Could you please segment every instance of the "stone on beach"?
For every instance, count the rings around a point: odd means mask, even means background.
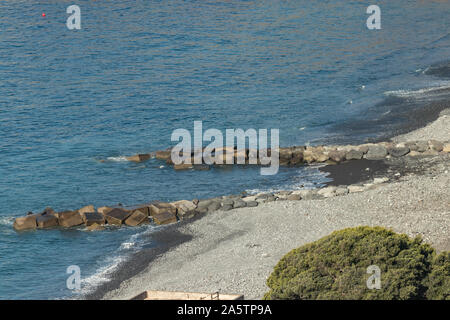
[[[233,208],[242,208],[247,206],[247,202],[244,201],[240,199],[235,201],[234,200]]]
[[[444,146],[445,145],[441,142],[436,140],[429,140],[428,142],[430,149],[435,151],[440,152],[443,150]]]
[[[282,165],[289,165],[292,158],[292,150],[289,148],[279,148],[279,164]]]
[[[248,154],[249,150],[247,149],[241,149],[239,150],[235,150],[234,154],[235,162],[233,163],[240,164],[246,164],[248,161]]]
[[[292,154],[289,160],[289,165],[297,165],[302,164],[304,159],[303,157],[305,149],[305,147],[301,146],[295,146],[288,148],[291,150],[291,154]]]
[[[129,226],[137,226],[147,221],[148,221],[148,215],[142,210],[138,209],[134,211],[133,212],[125,221],[125,224]]]
[[[346,155],[345,152],[335,150],[337,151],[330,151],[328,155],[330,159],[331,160],[337,163],[339,163],[345,160],[346,159]]]
[[[21,230],[25,230],[36,229],[37,225],[36,219],[36,215],[35,214],[31,214],[23,217],[16,218],[13,225],[14,229],[19,231]]]
[[[349,193],[354,193],[361,192],[365,190],[364,186],[356,185],[350,185],[346,188],[348,188]]]
[[[414,150],[413,148],[412,150],[420,152],[424,152],[428,150],[429,148],[428,142],[426,141],[416,141],[415,143],[416,149]]]
[[[354,150],[349,150],[346,154],[346,156],[345,156],[347,160],[359,160],[363,158],[364,152],[359,150],[356,150],[352,149]]]
[[[106,221],[110,224],[115,225],[122,225],[126,219],[130,216],[130,212],[118,208],[114,208],[114,209],[105,214]]]
[[[318,194],[323,196],[327,198],[330,197],[332,197],[336,195],[335,192],[337,189],[338,188],[333,186],[329,186],[321,189],[317,192]]]
[[[325,150],[323,146],[319,146],[317,147],[307,147],[303,155],[304,159],[307,163],[320,162],[324,162],[330,159],[325,153]]]
[[[301,195],[299,194],[292,194],[288,196],[287,199],[288,200],[294,201],[301,200]]]
[[[208,207],[208,212],[212,212],[220,209],[221,207],[221,203],[218,201],[213,201]]]
[[[177,213],[180,218],[182,218],[187,215],[193,213],[197,207],[192,201],[184,200],[180,200],[172,203],[177,209]]]
[[[258,206],[258,202],[256,201],[246,201],[246,206],[249,207],[254,207]]]
[[[82,217],[78,211],[63,211],[65,212],[60,212],[58,218],[59,225],[65,227],[72,227],[77,226],[83,224],[83,220]]]
[[[371,145],[368,147],[368,151],[366,155],[366,159],[371,160],[377,160],[385,158],[387,154],[387,150],[385,146],[381,145],[377,144],[379,145],[374,144],[376,145]]]
[[[400,157],[405,155],[409,153],[410,151],[410,149],[409,148],[405,146],[406,147],[397,147],[389,148],[388,151],[389,154],[394,157]]]
[[[450,153],[450,142],[449,144],[445,144],[443,147],[443,150],[442,151],[446,153]]]

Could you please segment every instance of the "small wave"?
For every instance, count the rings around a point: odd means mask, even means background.
[[[0,220],[0,225],[10,226],[13,225],[14,219],[13,217],[1,217]]]
[[[327,165],[325,164],[314,164],[306,167],[301,168],[298,172],[298,176],[294,177],[292,181],[288,183],[281,185],[272,187],[251,189],[246,190],[247,194],[254,195],[260,193],[274,193],[282,191],[290,191],[306,189],[313,189],[321,187],[331,180],[326,177],[330,174],[321,171],[318,169]]]
[[[120,265],[128,260],[131,254],[136,252],[142,248],[146,243],[144,235],[151,233],[156,229],[150,225],[148,226],[144,226],[145,230],[130,236],[130,238],[122,243],[115,253],[115,254],[105,259],[105,260],[101,267],[96,270],[95,273],[81,280],[82,289],[76,293],[83,295],[93,292],[100,285],[110,280],[111,275],[117,270]]]
[[[108,162],[109,161],[116,162],[124,162],[128,161],[127,157],[123,156],[117,156],[115,157],[107,157]]]
[[[441,95],[442,94],[446,94],[446,95],[450,94],[449,89],[450,91],[450,84],[447,84],[435,87],[424,88],[416,90],[400,90],[388,91],[384,92],[384,95],[389,96],[393,96],[403,98],[410,98],[408,97],[417,98],[421,98],[425,97]]]

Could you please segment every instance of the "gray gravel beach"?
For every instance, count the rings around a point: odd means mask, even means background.
[[[281,201],[262,204],[257,207],[214,212],[190,223],[180,226],[179,231],[191,239],[172,248],[152,261],[142,272],[121,283],[119,288],[106,293],[103,298],[108,299],[128,299],[146,290],[158,290],[235,293],[244,294],[246,299],[260,299],[268,289],[265,282],[280,258],[292,249],[325,236],[336,230],[360,225],[383,226],[411,236],[422,235],[425,241],[430,243],[439,251],[450,250],[450,159],[449,154],[417,161],[426,164],[421,172],[403,174],[394,182],[381,184],[372,190],[319,200]],[[392,139],[398,141],[429,139],[449,140],[450,114],[447,109],[439,119],[423,128]]]

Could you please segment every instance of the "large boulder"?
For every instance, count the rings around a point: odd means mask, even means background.
[[[90,213],[95,212],[95,209],[93,205],[90,205],[86,206],[78,210],[78,211],[82,216],[86,213]]]
[[[435,151],[440,152],[443,150],[444,146],[445,145],[441,142],[436,140],[429,140],[428,142],[430,149]]]
[[[292,150],[292,158],[290,159],[290,163],[291,165],[295,165],[302,164],[303,162],[303,156],[305,149],[305,147],[293,147]]]
[[[154,222],[158,225],[170,224],[171,223],[177,222],[177,216],[174,214],[168,211],[165,211],[152,215],[153,219]]]
[[[238,149],[240,150],[235,150],[234,155],[234,163],[237,164],[244,164],[248,163],[248,156],[249,150],[247,149]]]
[[[185,200],[182,200],[171,203],[177,208],[178,217],[183,218],[184,216],[194,212],[197,207],[192,201]]]
[[[331,160],[337,163],[339,163],[345,160],[346,159],[346,155],[344,151],[340,151],[335,150],[331,151],[330,151],[328,155],[330,159]]]
[[[64,211],[58,213],[58,221],[60,226],[67,227],[72,227],[77,226],[83,224],[83,220],[82,217],[78,211]]]
[[[174,204],[161,202],[156,202],[150,205],[149,206],[149,214],[152,216],[159,213],[164,212],[166,211],[171,213],[172,214],[176,215],[177,211],[177,207]]]
[[[350,149],[352,150],[347,151],[346,156],[345,156],[347,160],[359,160],[363,158],[364,152],[360,150]]]
[[[293,156],[291,148],[279,148],[279,164],[282,165],[289,165]]]
[[[324,162],[328,160],[329,160],[329,156],[325,153],[325,149],[321,146],[316,146],[318,147],[307,147],[303,155],[304,159],[307,163],[320,162]]]
[[[37,227],[41,229],[44,228],[48,228],[58,226],[58,218],[54,215],[50,214],[46,214],[44,215],[37,215],[36,219]]]
[[[101,225],[105,223],[105,217],[101,214],[97,212],[87,212],[82,214],[83,218],[83,219],[86,226],[89,226],[93,224],[97,224]]]
[[[146,222],[148,222],[148,216],[143,210],[138,209],[134,211],[133,212],[125,221],[125,224],[129,226],[136,226]]]
[[[125,158],[129,161],[136,162],[141,162],[149,160],[151,156],[149,155],[151,154],[138,154]]]
[[[126,219],[130,216],[131,213],[123,209],[118,208],[114,208],[114,209],[105,214],[105,218],[108,224],[117,225],[122,225]]]
[[[155,155],[156,159],[163,160],[167,160],[171,158],[171,149],[166,149],[168,150],[162,150],[156,151]]]
[[[429,146],[428,141],[416,141],[415,146],[416,144],[416,149],[410,149],[412,150],[420,152],[424,152],[428,150],[429,148]]]
[[[104,215],[112,210],[113,210],[113,208],[104,206],[105,207],[101,207],[97,209],[97,213],[98,212],[103,215]]]
[[[410,149],[409,148],[405,146],[406,147],[397,147],[389,148],[388,151],[391,156],[396,157],[400,157],[405,155],[409,153],[410,151]]]
[[[146,213],[147,218],[150,214],[150,208],[147,206],[142,206],[144,207],[139,207],[134,210],[138,210],[144,213],[145,215]]]
[[[14,229],[18,231],[36,229],[37,225],[36,218],[37,215],[33,214],[22,217],[16,218],[13,225]]]

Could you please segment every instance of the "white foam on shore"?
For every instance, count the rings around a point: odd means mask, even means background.
[[[319,171],[319,168],[326,166],[326,164],[314,164],[299,168],[298,175],[292,178],[294,181],[287,184],[276,186],[269,188],[258,188],[245,190],[248,194],[253,195],[260,193],[274,193],[282,191],[291,191],[305,189],[313,189],[318,188],[324,185],[325,183],[331,181],[327,177],[329,174],[325,172]]]
[[[10,226],[14,224],[13,223],[15,218],[13,217],[1,217],[0,220],[0,225]]]
[[[398,90],[388,91],[384,92],[385,95],[390,96],[394,96],[404,98],[409,98],[407,97],[416,98],[424,98],[432,96],[449,95],[450,86],[450,82],[446,81],[442,81],[444,82],[440,82],[438,86],[429,87],[415,90]]]
[[[125,162],[129,161],[126,156],[118,156],[114,157],[107,157],[108,162],[109,161],[116,162]]]
[[[118,269],[120,265],[128,260],[132,254],[140,250],[146,242],[143,236],[147,235],[155,230],[156,227],[150,225],[145,227],[144,231],[134,234],[127,240],[123,242],[117,250],[116,253],[106,258],[101,267],[96,270],[95,273],[81,280],[81,290],[76,294],[81,295],[85,295],[91,293],[100,285],[111,280],[111,274]]]

